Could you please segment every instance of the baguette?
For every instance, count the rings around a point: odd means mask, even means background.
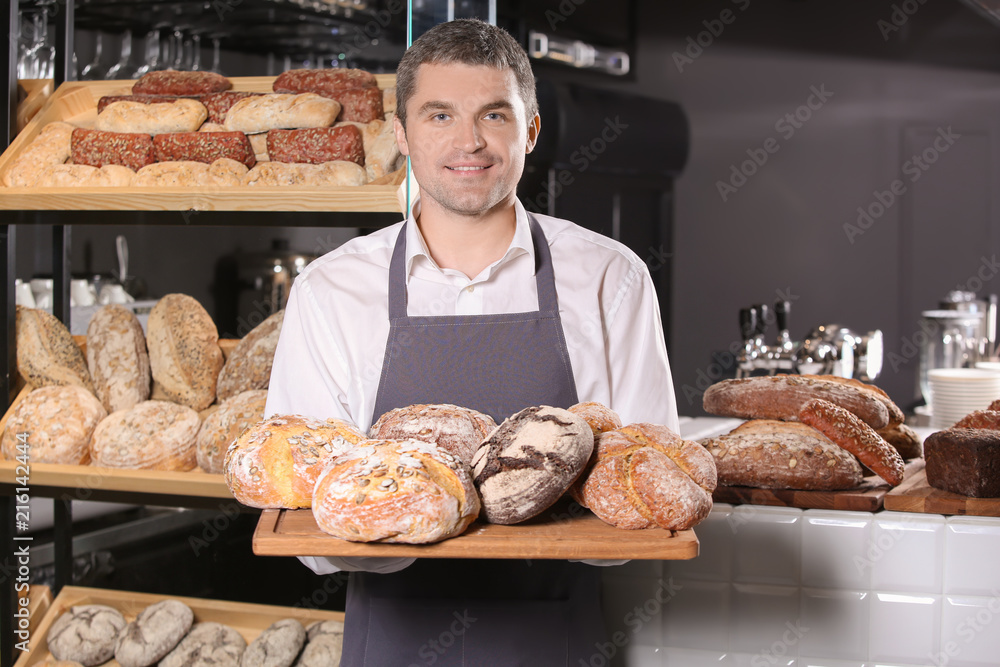
[[[853,378],[844,378],[832,375],[802,375],[812,379],[827,380],[856,388],[861,391],[870,395],[881,402],[885,405],[889,418],[889,423],[886,427],[891,428],[903,423],[905,420],[905,416],[903,412],[884,390],[873,384],[866,383]]]

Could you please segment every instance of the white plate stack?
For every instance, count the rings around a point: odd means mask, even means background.
[[[948,368],[929,370],[928,375],[931,397],[931,427],[937,429],[950,428],[955,423],[971,412],[985,409],[995,400],[1000,399],[1000,372],[981,368]]]

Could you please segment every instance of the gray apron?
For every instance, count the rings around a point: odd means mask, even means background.
[[[584,564],[553,561],[419,559],[408,568],[393,574],[352,573],[348,586],[342,667],[478,666],[491,667],[523,666],[556,667],[588,663],[606,637],[600,609],[600,578],[598,569]],[[389,270],[390,333],[372,421],[393,408],[419,403],[451,403],[483,411],[499,422],[525,407],[536,405],[568,407],[578,399],[560,319],[548,244],[537,222],[528,214],[536,258],[537,312],[473,316],[407,317],[406,308],[405,263],[405,225],[398,235]]]

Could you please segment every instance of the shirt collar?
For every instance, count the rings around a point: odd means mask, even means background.
[[[516,224],[514,236],[504,256],[488,268],[489,276],[512,259],[526,253],[531,257],[532,276],[535,272],[535,253],[526,211],[520,201],[515,198],[515,204]],[[420,211],[420,201],[418,197],[413,203],[407,222],[406,233],[406,279],[408,284],[413,271],[414,262],[419,258],[421,262],[426,262],[428,266],[439,272],[444,271],[433,261],[416,221]]]

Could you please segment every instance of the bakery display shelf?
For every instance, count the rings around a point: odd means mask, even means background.
[[[194,622],[217,622],[230,626],[241,634],[249,643],[275,621],[286,618],[294,618],[307,625],[315,621],[333,620],[344,622],[344,612],[311,609],[300,607],[290,607],[223,601],[216,600],[66,586],[59,593],[31,636],[28,651],[20,655],[15,667],[25,667],[44,664],[46,660],[55,660],[47,648],[47,634],[55,620],[65,611],[75,605],[96,604],[109,606],[118,610],[130,622],[146,607],[166,599],[178,600],[189,606],[194,613]],[[118,666],[118,662],[112,659],[104,667]]]
[[[673,531],[660,529],[622,530],[605,523],[590,512],[573,512],[570,508],[580,506],[559,504],[542,516],[516,525],[501,525],[476,521],[460,536],[435,543],[418,545],[350,542],[328,535],[320,530],[310,510],[263,510],[253,538],[253,553],[268,556],[343,556],[502,559],[625,559],[687,560],[699,555],[699,543],[693,530]]]
[[[17,132],[22,131],[31,119],[37,114],[53,91],[53,79],[22,79],[18,81],[18,88],[24,91],[24,97],[17,106]]]
[[[763,505],[809,509],[828,509],[850,511],[876,512],[882,509],[891,488],[886,482],[876,475],[865,477],[860,486],[853,489],[833,491],[815,491],[784,489],[768,489],[733,486],[718,486],[713,494],[713,499],[716,503]],[[922,470],[923,460],[916,459],[907,463],[904,472],[904,485],[917,474],[917,469]]]
[[[379,212],[400,212],[402,208],[398,192],[405,178],[405,170],[401,169],[367,185],[326,187],[313,186],[147,187],[70,187],[62,188],[0,187],[0,210],[62,210],[183,211],[273,211],[374,213]],[[79,127],[92,128],[97,118],[96,105],[101,96],[129,94],[134,81],[113,80],[109,81],[68,82],[59,86],[40,110],[0,157],[0,176],[5,174],[17,156],[49,122],[63,121]],[[233,91],[272,92],[273,77],[232,77]],[[395,86],[395,74],[376,74],[378,85],[383,89]]]
[[[885,499],[885,509],[894,511],[948,515],[960,515],[1000,517],[1000,498],[974,498],[931,487],[927,482],[925,463],[921,458],[918,468],[899,486],[889,492]]]

